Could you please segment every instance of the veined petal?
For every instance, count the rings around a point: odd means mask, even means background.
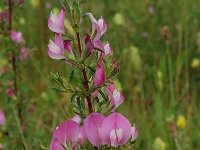
[[[101,16],[102,17],[98,20],[98,24],[100,28],[101,34],[102,35],[106,32],[107,28],[107,24],[103,17]]]
[[[94,145],[98,147],[100,147],[102,144],[101,130],[101,126],[102,122],[103,121],[105,117],[101,114],[97,113],[92,113],[85,119],[84,123],[84,127],[88,140]]]
[[[84,127],[80,127],[80,130],[78,138],[78,142],[81,146],[82,145],[86,142],[87,138],[86,133]]]
[[[55,35],[55,43],[51,40],[49,41],[48,48],[48,53],[49,57],[51,57],[53,59],[65,59],[64,52],[64,46],[61,35]]]
[[[120,114],[115,112],[111,114],[104,119],[102,123],[102,137],[104,144],[106,144],[111,145],[117,147],[115,146],[120,146],[126,144],[131,136],[131,127],[130,123],[125,117]]]
[[[68,144],[73,145],[78,141],[79,129],[79,124],[74,121],[70,120],[63,122],[59,127],[57,127],[54,133],[53,138],[56,138],[59,142],[61,144],[65,146]]]
[[[64,26],[64,14],[65,16],[64,11],[63,8],[57,17],[54,13],[51,12],[51,13],[48,19],[48,26],[50,30],[56,33],[63,34],[65,33]]]
[[[55,138],[53,138],[50,145],[50,150],[64,150],[64,149],[61,143]]]

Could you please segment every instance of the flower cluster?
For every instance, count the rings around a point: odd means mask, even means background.
[[[10,33],[10,37],[13,42],[15,42],[15,43],[20,45],[20,53],[19,58],[20,60],[24,60],[28,57],[28,53],[27,49],[24,45],[24,40],[22,32],[11,31]]]
[[[85,109],[89,108],[89,113],[85,116],[80,113],[80,116],[77,116],[70,120],[66,121],[56,128],[54,132],[50,147],[50,150],[64,150],[70,146],[73,149],[77,149],[79,145],[83,145],[87,140],[98,149],[101,145],[106,145],[116,147],[124,145],[128,143],[128,141],[133,141],[137,138],[138,134],[135,124],[132,128],[128,119],[119,113],[115,112],[119,105],[123,103],[124,97],[121,91],[114,85],[112,77],[119,72],[119,67],[116,58],[113,59],[109,71],[105,71],[106,60],[113,55],[113,49],[108,41],[104,44],[101,39],[107,29],[107,24],[103,17],[98,20],[96,20],[90,12],[83,15],[89,17],[92,23],[92,30],[91,34],[86,33],[82,42],[78,29],[74,27],[75,32],[77,36],[73,38],[70,38],[65,30],[65,11],[63,8],[58,15],[51,12],[48,21],[48,27],[55,35],[55,40],[50,40],[48,46],[48,54],[51,59],[62,60],[69,65],[79,69],[83,72],[84,84],[87,94],[83,95],[77,94],[75,97],[80,100],[87,102],[82,104],[86,105]],[[102,101],[100,108],[105,103],[109,103],[109,112],[105,115],[94,109],[95,105],[91,99],[98,99],[103,95],[107,100],[106,102]],[[95,66],[93,75],[87,78],[86,66],[86,60],[93,57],[94,54],[96,57],[92,63],[90,63],[90,67]],[[76,53],[79,52],[79,57]],[[78,105],[80,105],[77,100]]]
[[[77,117],[67,121],[58,126],[54,132],[50,147],[50,150],[63,150],[69,146],[73,149],[77,149],[78,145],[83,145],[88,139],[94,146],[99,147],[103,145],[109,145],[115,147],[117,147],[126,144],[129,140],[133,141],[137,138],[138,134],[137,130],[134,125],[132,128],[131,125],[127,118],[126,118],[122,115],[116,112],[112,113],[106,117],[103,115],[99,113],[94,112],[90,114],[89,114],[82,125],[79,123],[81,122],[78,116],[78,120]]]

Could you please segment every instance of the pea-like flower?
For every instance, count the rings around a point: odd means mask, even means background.
[[[50,150],[63,150],[69,146],[71,146],[71,147],[73,150],[76,149],[76,145],[78,140],[80,128],[79,129],[79,124],[77,122],[70,120],[63,122],[59,127],[58,126],[54,132],[50,147]]]
[[[24,43],[24,40],[22,32],[11,31],[10,34],[10,38],[11,36],[12,41],[17,43],[20,44]]]
[[[51,39],[49,42],[48,49],[48,53],[49,57],[51,57],[53,59],[65,59],[64,52],[64,43],[63,43],[61,35],[55,35],[55,41],[54,43]]]
[[[103,120],[102,125],[102,130],[101,130],[103,142],[104,144],[113,146],[114,147],[122,146],[122,145],[126,144],[129,140],[131,136],[131,127],[130,123],[127,118],[126,118],[122,115],[118,113],[114,112],[115,113],[112,113]]]
[[[96,35],[94,39],[95,40],[99,40],[104,33],[106,32],[107,28],[107,24],[103,17],[102,17],[97,21],[93,16],[91,13],[87,13],[86,16],[87,16],[91,19],[92,23],[92,33],[93,35],[96,31]]]
[[[102,114],[96,113],[91,113],[91,115],[90,113],[86,119],[85,118],[84,124],[84,128],[88,139],[94,146],[99,147],[103,144],[102,141],[102,134],[101,136],[102,130],[101,132],[102,128],[102,122],[105,118]]]
[[[58,16],[55,14],[51,12],[51,13],[48,19],[48,26],[51,31],[59,34],[64,34],[65,32],[64,23],[64,19],[65,13],[63,9],[62,9],[59,14]]]
[[[108,97],[110,101],[110,105],[115,107],[113,109],[112,111],[116,111],[114,110],[123,102],[124,98],[124,97],[121,92],[117,89],[116,89],[114,84],[109,84],[111,85],[106,86],[106,91],[108,95]]]
[[[101,64],[100,62],[97,66],[96,71],[94,78],[94,87],[98,87],[104,84],[106,79],[105,74],[105,73]]]
[[[136,141],[136,140],[138,137],[138,131],[136,127],[135,128],[135,124],[131,129],[131,134],[132,136],[131,141]]]

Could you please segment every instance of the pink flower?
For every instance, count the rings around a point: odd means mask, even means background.
[[[109,54],[112,54],[113,52],[113,50],[111,46],[108,42],[107,40],[107,44],[104,45],[104,54],[105,56]]]
[[[3,111],[2,110],[1,108],[0,110],[0,125],[3,125],[5,122],[5,116]]]
[[[81,122],[81,117],[79,115],[75,115],[71,120],[72,120],[78,123],[79,125]]]
[[[24,41],[24,40],[22,32],[11,31],[10,35],[12,40],[13,41],[17,43],[23,43]]]
[[[131,141],[136,141],[136,140],[138,136],[138,131],[136,127],[135,128],[135,124],[131,129],[131,132],[132,136]]]
[[[105,74],[105,73],[101,64],[98,64],[96,70],[96,72],[94,78],[94,87],[98,87],[104,84],[106,79]]]
[[[26,48],[24,47],[22,47],[20,51],[20,60],[25,60],[28,56],[28,52]]]
[[[115,88],[114,84],[109,84],[111,85],[106,86],[106,91],[108,95],[108,97],[110,101],[111,106],[114,106],[114,109],[111,111],[115,111],[116,108],[123,102],[124,98],[124,97],[120,91]]]
[[[55,37],[55,41],[54,43],[51,39],[49,42],[48,47],[48,53],[49,57],[51,57],[53,59],[65,59],[65,54],[64,56],[65,51],[66,49],[66,51],[69,55],[74,56],[74,55],[71,48],[71,41],[69,40],[65,40],[63,43],[62,37],[61,35],[57,35],[56,33]]]
[[[102,126],[101,128],[102,121],[103,121],[105,117],[101,114],[97,113],[92,113],[85,119],[84,124],[84,128],[88,139],[94,146],[99,147],[102,145],[102,138],[101,134]]]
[[[65,59],[64,52],[64,43],[63,43],[61,35],[55,35],[55,44],[51,39],[49,42],[48,49],[48,53],[49,57],[51,57],[53,59]]]
[[[58,16],[57,16],[51,12],[51,13],[48,19],[48,26],[51,31],[56,33],[63,34],[65,33],[64,25],[64,21],[65,13],[63,9],[62,9],[59,14]]]
[[[102,123],[102,127],[101,134],[102,132],[102,137],[104,144],[110,145],[116,147],[126,144],[131,136],[131,127],[130,123],[127,118],[120,114],[115,112],[111,114],[104,119]]]
[[[64,150],[64,148],[65,148],[69,145],[74,148],[78,140],[79,133],[80,127],[79,129],[79,124],[74,121],[70,120],[68,121],[66,121],[63,123],[58,127],[56,129],[54,132],[50,147],[50,150]]]
[[[14,94],[12,87],[9,87],[7,90],[7,96],[10,98],[12,98]]]
[[[87,33],[85,37],[85,41],[87,52],[88,57],[92,52],[94,48],[94,45],[91,38]]]
[[[90,13],[87,13],[86,16],[87,16],[91,19],[92,23],[92,33],[93,35],[96,31],[96,38],[95,36],[94,40],[99,40],[102,35],[106,32],[107,28],[107,24],[105,20],[104,20],[102,16],[98,21],[93,17],[94,16]]]
[[[84,127],[80,127],[80,130],[78,138],[78,142],[81,146],[82,145],[87,141],[87,139],[86,133]]]
[[[64,49],[72,56],[74,56],[74,54],[71,47],[71,40],[65,40],[64,43]]]

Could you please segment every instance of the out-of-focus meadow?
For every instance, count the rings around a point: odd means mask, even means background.
[[[199,101],[200,95],[200,0],[133,0],[89,0],[83,7],[83,13],[90,12],[97,18],[103,16],[108,24],[108,30],[103,39],[108,39],[114,50],[114,54],[119,57],[120,65],[120,73],[116,82],[119,88],[121,88],[125,97],[125,102],[117,109],[123,114],[128,117],[131,122],[135,122],[139,132],[139,136],[134,148],[137,150],[196,150],[200,148],[200,105]],[[61,72],[67,77],[70,73],[70,67],[58,61],[52,61],[47,54],[47,47],[49,39],[54,36],[50,32],[47,26],[48,17],[51,11],[57,12],[60,8],[58,2],[51,0],[25,0],[25,3],[20,7],[13,7],[14,14],[13,27],[17,30],[23,32],[27,47],[31,55],[26,61],[21,62],[19,70],[20,76],[20,85],[23,90],[24,108],[22,113],[26,123],[26,134],[22,137],[18,125],[15,112],[10,103],[6,93],[6,88],[0,87],[0,106],[4,111],[6,115],[6,123],[3,127],[9,134],[0,133],[0,144],[3,145],[5,150],[19,150],[23,149],[16,136],[27,144],[29,149],[38,149],[49,146],[53,130],[61,122],[73,116],[72,111],[69,107],[70,99],[70,95],[57,92],[51,89],[55,85],[50,75],[51,72]],[[0,68],[10,62],[1,54],[2,48],[0,43]],[[6,7],[5,2],[1,0],[0,5],[0,11]],[[85,27],[91,22],[83,21]]]

